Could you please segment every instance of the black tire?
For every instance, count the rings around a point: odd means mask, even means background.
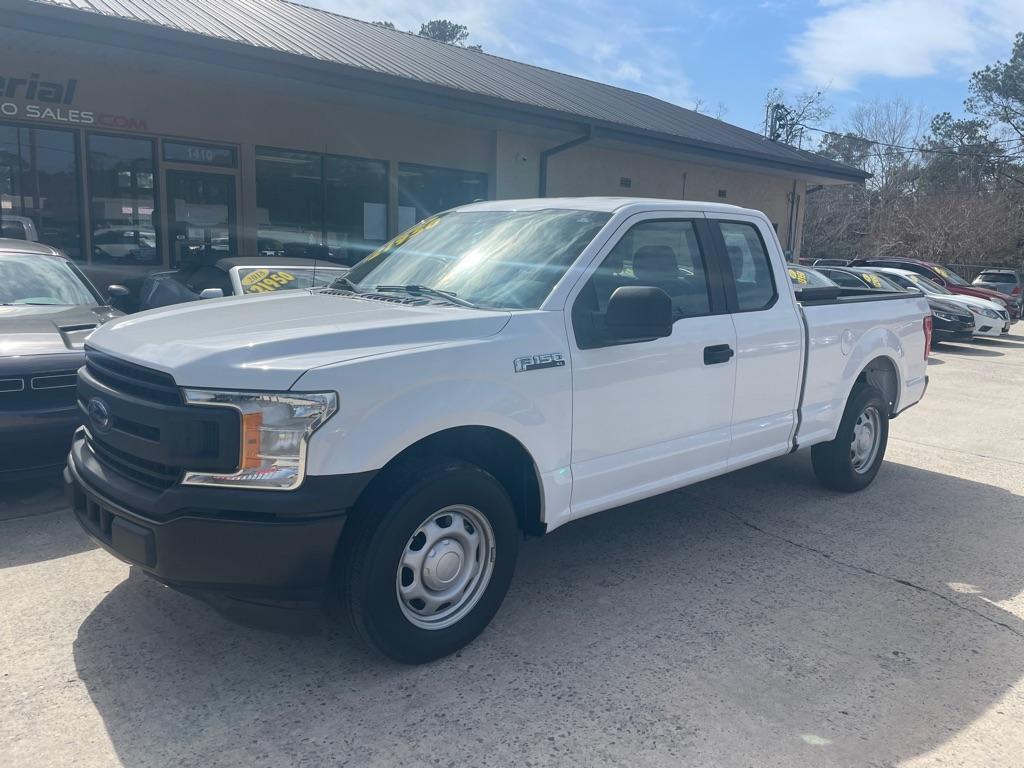
[[[411,463],[390,471],[355,512],[342,537],[335,569],[334,604],[367,644],[382,654],[400,662],[412,664],[425,663],[453,653],[477,638],[497,612],[509,588],[516,561],[520,536],[517,514],[504,488],[493,476],[479,467],[456,460]],[[453,505],[464,505],[483,515],[493,537],[493,564],[488,581],[479,588],[475,604],[452,625],[441,628],[421,628],[408,619],[398,594],[396,580],[400,575],[399,564],[418,528],[434,514]]]
[[[889,405],[878,388],[859,382],[854,388],[848,401],[835,440],[812,446],[812,464],[819,482],[831,489],[846,492],[858,491],[868,486],[875,478],[883,461],[887,443],[889,419]],[[877,450],[867,464],[856,466],[852,444],[858,419],[873,408],[877,416]]]

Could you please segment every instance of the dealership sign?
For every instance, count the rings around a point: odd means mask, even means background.
[[[77,79],[69,79],[62,82],[41,80],[39,73],[31,73],[28,77],[0,76],[0,118],[17,118],[50,122],[143,131],[149,130],[145,121],[131,116],[82,109],[74,106],[74,102],[78,83]]]

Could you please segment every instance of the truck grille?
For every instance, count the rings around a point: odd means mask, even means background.
[[[183,469],[145,460],[100,442],[87,433],[87,443],[98,461],[106,467],[116,472],[151,488],[164,491],[176,483]]]
[[[150,369],[108,356],[86,347],[85,356],[87,369],[96,380],[115,390],[143,399],[166,404],[175,405],[183,404],[179,390],[172,376],[168,374]]]
[[[77,397],[87,431],[87,446],[97,461],[107,470],[151,489],[165,490],[178,483],[185,469],[199,471],[230,472],[238,466],[240,454],[240,417],[236,409],[189,406],[185,404],[172,376],[86,348],[86,364],[78,372]]]
[[[72,407],[75,402],[75,390],[77,378],[76,370],[62,370],[21,376],[0,378],[0,411],[54,409]]]

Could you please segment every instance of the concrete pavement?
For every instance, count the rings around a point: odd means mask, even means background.
[[[804,453],[580,521],[524,545],[512,590],[493,624],[478,641],[454,657],[420,668],[403,667],[368,654],[335,628],[297,636],[233,626],[203,604],[161,587],[92,546],[70,518],[55,488],[32,485],[0,492],[0,766],[327,765],[848,766],[1021,765],[1024,737],[1024,334],[1006,339],[947,347],[934,355],[927,399],[893,423],[886,463],[872,488],[851,497],[817,487]]]

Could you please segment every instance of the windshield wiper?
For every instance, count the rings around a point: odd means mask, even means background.
[[[478,308],[477,305],[463,298],[458,297],[454,292],[452,292],[417,284],[410,284],[406,285],[379,285],[374,289],[381,292],[403,292],[428,296],[449,302],[456,305],[471,308]]]

